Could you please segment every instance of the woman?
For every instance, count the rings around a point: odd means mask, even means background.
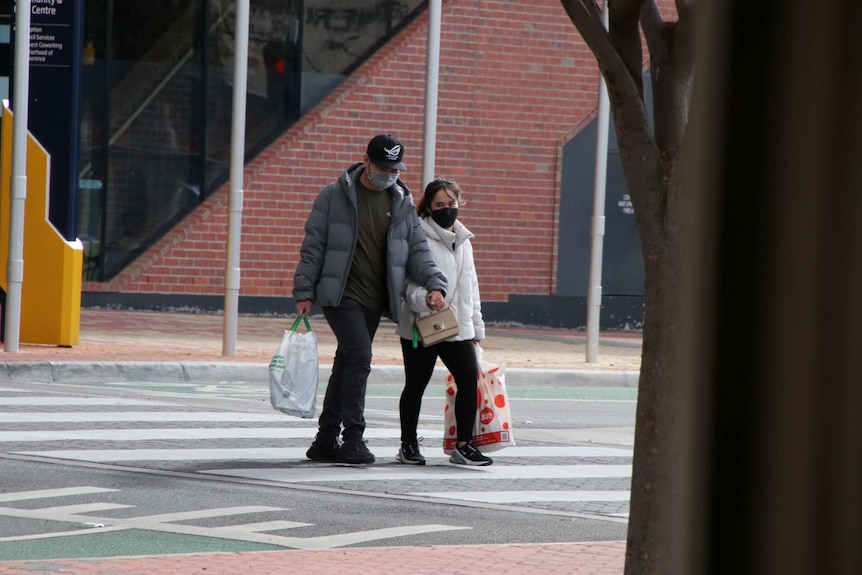
[[[452,180],[438,178],[427,185],[417,210],[435,264],[448,277],[449,285],[445,300],[457,318],[460,330],[458,335],[426,348],[420,342],[414,345],[413,321],[417,317],[431,313],[426,289],[408,280],[404,305],[397,330],[400,337],[405,370],[405,386],[400,399],[401,447],[395,459],[404,464],[425,465],[425,459],[418,450],[417,427],[423,394],[430,380],[438,357],[451,373],[457,387],[455,414],[457,430],[457,442],[449,461],[461,465],[486,466],[494,461],[480,452],[472,443],[477,401],[477,366],[476,344],[484,338],[484,323],[481,312],[478,284],[470,239],[474,236],[457,218],[459,209],[462,204],[460,187]]]

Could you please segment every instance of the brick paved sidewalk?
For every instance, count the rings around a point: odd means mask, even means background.
[[[169,361],[244,362],[269,363],[285,329],[289,329],[293,319],[284,318],[240,316],[238,320],[235,356],[223,355],[224,333],[224,318],[220,315],[97,309],[86,308],[81,311],[79,344],[70,348],[22,343],[18,352],[0,354],[1,362],[144,361]],[[489,326],[483,346],[487,358],[493,362],[505,362],[508,367],[574,370],[640,370],[641,332],[603,332],[600,336],[598,362],[587,364],[585,359],[586,333],[579,330],[532,328],[509,326]],[[373,365],[401,365],[401,343],[389,320],[382,322],[375,339]],[[331,362],[335,349],[335,338],[323,318],[313,318],[312,326],[319,339],[319,356],[322,362]]]
[[[290,573],[305,575],[330,575],[344,572],[353,575],[585,575],[618,575],[624,568],[625,542],[593,542],[588,543],[539,544],[533,545],[396,547],[353,548],[312,551],[291,551],[224,553],[73,560],[69,559],[20,562],[0,562],[0,575],[36,575],[51,574],[74,575],[272,575],[278,573]]]

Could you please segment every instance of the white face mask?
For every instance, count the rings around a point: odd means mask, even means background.
[[[396,183],[399,176],[398,172],[391,173],[380,171],[375,172],[373,169],[371,164],[369,162],[368,169],[368,178],[371,183],[375,185],[378,189],[383,190],[387,189]]]

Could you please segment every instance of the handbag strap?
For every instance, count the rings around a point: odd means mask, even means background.
[[[454,287],[451,293],[451,300],[454,301],[454,296],[457,290],[464,265],[464,261],[466,257],[462,243],[461,247],[462,255],[461,262]],[[414,321],[412,327],[412,349],[418,349],[419,332],[416,323],[416,314],[414,314]]]

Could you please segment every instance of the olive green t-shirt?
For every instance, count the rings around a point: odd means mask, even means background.
[[[391,220],[391,196],[387,190],[378,191],[367,188],[357,179],[356,186],[358,217],[358,236],[356,248],[347,280],[344,296],[354,299],[367,308],[387,313],[389,309],[386,282],[387,273],[386,260],[387,238]]]

